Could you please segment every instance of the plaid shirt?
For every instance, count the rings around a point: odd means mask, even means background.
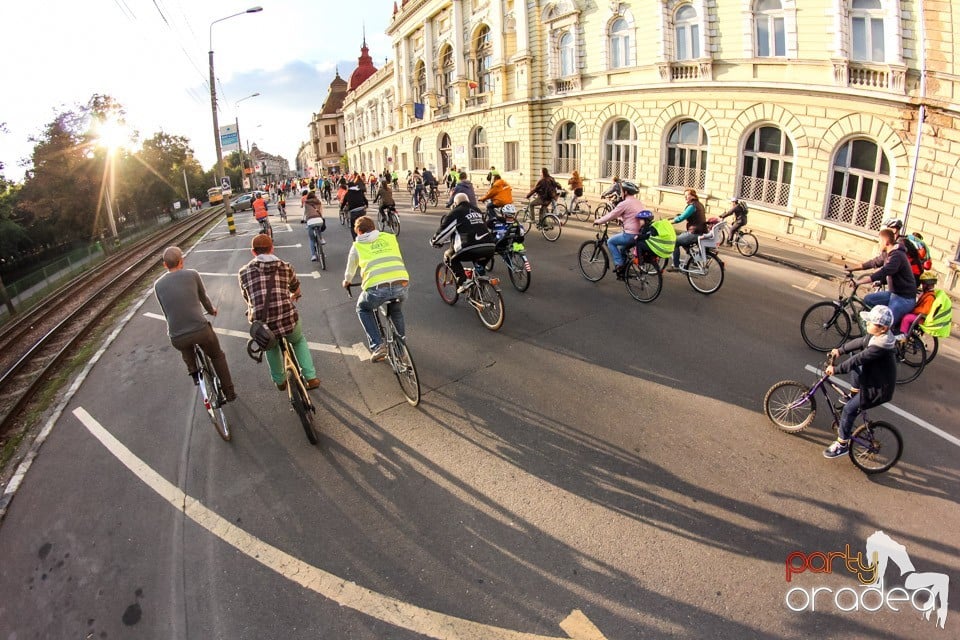
[[[299,317],[290,294],[299,292],[300,284],[291,265],[281,260],[272,254],[264,254],[256,257],[240,270],[239,279],[241,290],[248,307],[247,316],[250,322],[257,319],[265,322],[274,333],[281,336],[289,335],[294,329]],[[272,285],[272,290],[268,299],[267,292]],[[272,279],[274,284],[269,284]]]

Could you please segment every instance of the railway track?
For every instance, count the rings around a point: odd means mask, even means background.
[[[167,246],[180,244],[207,227],[222,214],[222,209],[214,209],[199,216],[190,217],[132,245],[59,288],[34,309],[3,328],[0,334],[0,426],[0,438],[8,433],[29,401],[50,378],[51,374],[75,349],[89,332],[109,313],[115,309],[117,302],[135,288],[143,285],[142,280],[158,265],[161,250]]]

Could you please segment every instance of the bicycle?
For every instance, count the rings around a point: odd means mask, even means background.
[[[759,246],[756,236],[748,230],[738,229],[734,234],[731,240],[729,230],[723,229],[718,238],[718,244],[722,245],[730,241],[736,248],[739,253],[746,257],[752,257],[758,252]]]
[[[399,235],[400,226],[399,218],[395,206],[389,205],[378,212],[378,227],[380,231],[387,231],[395,235]]]
[[[832,388],[841,398],[846,394],[824,373],[811,388],[799,381],[785,380],[776,383],[766,392],[763,402],[765,415],[780,429],[789,433],[798,433],[811,424],[816,416],[816,395],[818,391],[822,392],[833,419],[832,428],[838,433],[841,411],[831,399],[828,389]],[[859,414],[863,421],[859,427],[854,427],[849,446],[849,455],[853,464],[866,474],[875,474],[887,471],[895,465],[902,455],[903,441],[898,429],[885,421],[870,421],[865,410]],[[833,365],[834,359],[830,354],[823,368]]]
[[[268,235],[271,238],[273,238],[273,231],[271,226],[267,217],[265,217],[257,220],[260,226],[260,233]]]
[[[497,331],[503,326],[505,311],[502,295],[498,287],[499,279],[486,276],[484,268],[475,262],[473,268],[465,268],[468,286],[467,295],[469,304],[473,306],[485,327],[492,331]],[[455,305],[459,298],[458,287],[455,275],[452,269],[444,260],[437,265],[435,272],[435,279],[438,292],[442,300],[449,305]]]
[[[600,196],[604,199],[594,210],[594,218],[595,220],[599,219],[611,211],[623,199],[615,193],[604,196]]]
[[[686,275],[691,287],[696,291],[705,295],[709,295],[719,290],[723,283],[725,267],[716,250],[718,236],[726,226],[726,222],[720,221],[708,232],[697,237],[697,244],[684,248],[689,257],[678,269]]]
[[[535,221],[533,209],[533,201],[528,201],[525,207],[519,212],[517,221],[522,224],[528,224],[531,228],[535,226],[547,241],[554,242],[560,237],[562,230],[562,224],[557,216],[549,213],[544,214],[543,216]]]
[[[215,370],[209,357],[198,344],[194,344],[194,352],[197,369],[197,380],[201,398],[206,412],[218,434],[225,441],[231,441],[232,435],[224,411],[226,400],[221,381]]]
[[[661,292],[663,279],[662,272],[665,265],[658,256],[648,251],[638,252],[636,243],[629,247],[623,277],[628,293],[637,301],[646,303],[655,300]],[[595,240],[582,243],[578,252],[578,265],[584,278],[592,282],[597,282],[603,278],[609,269],[610,261],[609,250],[607,245],[609,224],[604,224],[602,232],[598,231]]]
[[[815,303],[804,312],[800,322],[801,335],[808,346],[817,351],[826,352],[839,347],[851,338],[866,335],[866,328],[859,312],[869,308],[857,294],[857,285],[853,276],[848,271],[847,278],[848,282],[841,288],[841,292],[845,289],[852,291],[846,297]],[[928,359],[924,343],[917,331],[912,331],[896,341],[897,384],[906,384],[918,378],[922,372]],[[854,329],[859,331],[858,335],[853,334]]]
[[[287,215],[285,205],[285,201],[278,201],[278,210],[281,221],[285,223],[287,222]]]
[[[573,217],[581,222],[585,222],[589,220],[591,212],[589,205],[583,197],[574,196],[573,200],[567,208],[568,212],[568,216]]]
[[[388,306],[400,302],[396,299],[391,299],[377,307],[377,311],[374,315],[382,338],[387,346],[387,359],[396,377],[407,402],[412,406],[418,406],[421,395],[420,384],[415,365],[404,337],[398,332],[394,323],[388,312]],[[360,283],[349,283],[346,288],[348,293],[352,299],[352,287],[360,286]]]
[[[557,193],[548,210],[551,214],[556,215],[562,226],[565,225],[568,220],[570,215],[567,207],[562,201],[567,197],[567,193],[564,189],[557,192]]]
[[[428,200],[431,206],[435,207],[439,206],[439,197],[437,191],[438,191],[437,187],[432,185],[428,185],[425,189],[426,196],[426,200]]]
[[[316,446],[319,442],[319,431],[316,425],[316,409],[307,392],[305,379],[295,353],[288,340],[281,335],[276,338],[282,356],[285,380],[285,389],[295,412],[298,416],[309,443]],[[247,342],[247,352],[250,357],[258,362],[262,362],[263,354],[268,347],[261,348],[254,338]]]
[[[321,228],[322,230],[323,223],[319,224],[307,225],[307,229],[312,241],[312,246],[316,247],[316,256],[319,268],[322,270],[326,270],[326,261]]]
[[[426,213],[427,203],[427,198],[422,190],[421,190],[417,199],[417,203],[414,208],[418,209],[422,213]]]
[[[531,280],[531,268],[523,243],[525,232],[522,226],[518,222],[496,221],[493,226],[493,231],[498,237],[496,248],[496,254],[500,256],[506,266],[512,284],[517,291],[524,292],[529,288]],[[492,271],[495,259],[491,259],[488,269]]]

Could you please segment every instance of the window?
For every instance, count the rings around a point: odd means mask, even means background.
[[[338,147],[337,143],[333,142],[334,143],[326,143],[326,154],[330,154],[339,152],[338,151]]]
[[[682,6],[675,12],[676,60],[688,60],[700,58],[700,27],[697,12],[691,5],[687,4]]]
[[[568,121],[561,124],[556,133],[556,142],[554,160],[554,173],[565,174],[571,173],[574,170],[579,170],[579,142],[576,124]]]
[[[738,197],[766,203],[780,207],[786,207],[789,201],[793,164],[793,144],[783,131],[776,126],[766,125],[755,129],[748,137],[744,149],[743,172],[740,180]]]
[[[780,0],[758,0],[755,5],[756,49],[756,57],[786,57],[786,42],[784,13]]]
[[[705,131],[699,123],[693,120],[683,120],[674,125],[669,134],[667,141],[667,163],[664,184],[667,185],[702,190],[705,186],[707,155],[707,137]]]
[[[456,95],[455,78],[455,65],[452,47],[447,46],[443,50],[440,57],[441,67],[441,85],[446,105],[453,103]]]
[[[606,130],[603,139],[603,159],[601,169],[602,177],[609,178],[618,177],[626,179],[636,179],[636,164],[638,156],[638,134],[632,123],[625,119],[619,119],[611,123]]]
[[[470,166],[471,170],[482,170],[489,168],[489,154],[487,144],[486,134],[483,127],[477,127],[471,135],[471,147]]]
[[[414,77],[414,102],[423,103],[426,92],[426,70],[423,61],[418,61],[415,66]]]
[[[575,51],[575,42],[573,34],[567,30],[561,37],[559,41],[560,73],[561,77],[567,77],[576,74]]]
[[[872,231],[878,231],[884,218],[890,179],[890,165],[885,153],[871,139],[851,139],[840,147],[835,157],[832,170],[831,191],[826,219],[835,221]]]
[[[610,68],[615,69],[622,68],[630,66],[631,60],[630,37],[630,31],[628,21],[622,18],[619,18],[611,24],[609,39],[610,53]]]
[[[422,145],[422,139],[418,137],[414,139],[413,149],[414,167],[419,168],[424,166],[424,161]]]
[[[504,171],[517,171],[519,168],[519,142],[505,142],[504,147]]]
[[[441,162],[441,173],[445,173],[452,165],[452,142],[448,134],[445,133],[441,135],[438,147],[439,154]]]
[[[856,61],[875,62],[885,62],[884,35],[884,14],[879,0],[852,0],[851,13],[852,59]]]
[[[492,91],[492,77],[490,71],[492,64],[492,55],[493,49],[490,37],[490,29],[484,25],[477,33],[475,40],[476,78],[478,85],[478,93],[486,93]]]

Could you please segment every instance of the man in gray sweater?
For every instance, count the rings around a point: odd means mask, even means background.
[[[206,293],[201,277],[196,270],[184,268],[182,251],[176,246],[166,248],[162,257],[167,272],[157,280],[154,287],[156,295],[166,319],[171,344],[179,350],[191,376],[197,383],[197,371],[193,348],[195,344],[199,345],[210,358],[223,387],[227,402],[236,400],[237,396],[225,356],[210,323],[204,316],[204,312],[216,317],[217,312]]]

